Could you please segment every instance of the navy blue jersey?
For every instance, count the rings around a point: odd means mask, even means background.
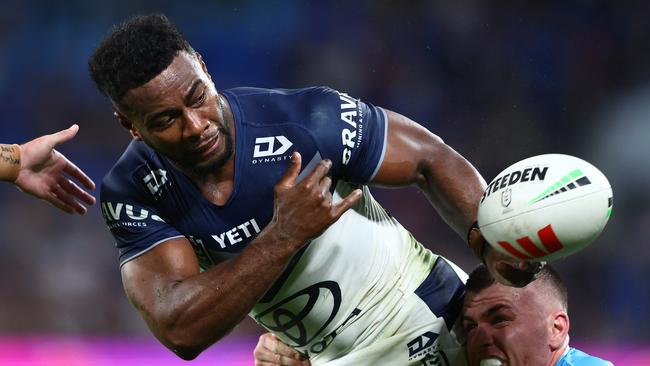
[[[333,160],[331,172],[334,183],[339,179],[354,183],[365,183],[371,180],[379,167],[384,153],[386,134],[386,118],[383,110],[326,87],[293,90],[277,89],[239,88],[223,91],[233,111],[236,133],[234,184],[232,194],[223,206],[217,206],[206,199],[192,182],[165,158],[140,141],[133,141],[114,167],[104,178],[101,191],[101,205],[106,223],[115,238],[121,265],[170,238],[185,237],[191,241],[202,267],[223,261],[243,249],[270,220],[273,212],[273,187],[287,169],[292,152],[298,150],[302,155],[304,168],[326,158]]]
[[[461,270],[426,249],[374,200],[365,183],[371,181],[381,164],[386,147],[387,120],[384,110],[323,87],[294,90],[278,90],[239,88],[223,92],[233,111],[235,126],[235,162],[233,191],[225,204],[219,207],[208,201],[191,181],[168,161],[142,142],[134,141],[102,182],[101,205],[107,225],[115,238],[121,265],[171,238],[184,237],[191,242],[201,267],[205,268],[237,255],[273,218],[273,187],[286,171],[292,151],[299,151],[304,159],[299,179],[310,172],[321,159],[332,159],[332,200],[338,202],[356,187],[363,188],[362,198],[319,236],[294,255],[286,270],[248,314],[284,342],[308,355],[313,365],[344,357],[354,357],[354,351],[373,344],[384,344],[388,335],[397,335],[393,349],[402,364],[423,358],[428,351],[459,344],[441,341],[450,337],[446,323],[453,323],[464,277]],[[384,358],[386,354],[369,351],[377,357]]]

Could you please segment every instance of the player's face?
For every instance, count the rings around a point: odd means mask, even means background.
[[[167,69],[142,86],[129,90],[118,106],[122,124],[129,129],[136,138],[140,138],[157,151],[167,157],[182,168],[200,174],[213,171],[226,163],[233,154],[233,133],[232,124],[227,122],[230,116],[225,114],[226,100],[218,94],[204,64],[196,55],[181,51]]]
[[[467,292],[463,308],[463,326],[466,332],[467,341],[466,345],[468,358],[470,366],[480,366],[482,360],[497,359],[501,361],[501,365],[520,366],[548,366],[552,359],[551,336],[554,315],[540,299],[543,295],[535,292],[530,285],[524,288],[516,288],[495,284],[477,293]],[[484,365],[497,365],[499,362],[491,363],[484,361]]]

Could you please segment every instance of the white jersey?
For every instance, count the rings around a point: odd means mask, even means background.
[[[412,340],[400,335],[402,349],[391,343],[392,351],[402,355],[403,364],[412,363],[436,352],[436,336],[449,332],[443,316],[450,315],[452,324],[459,311],[465,274],[459,269],[425,248],[402,226],[375,201],[367,187],[363,187],[363,199],[320,236],[310,242],[273,298],[272,303],[259,303],[250,314],[260,324],[275,334],[284,342],[308,355],[314,365],[339,358],[401,333],[411,334]],[[435,302],[441,304],[438,315],[428,310],[424,300],[414,294],[430,274],[437,260],[438,266],[450,269],[440,272],[447,278],[435,278],[439,298]],[[348,195],[354,187],[342,182],[337,185],[334,196],[335,202]],[[452,341],[447,347],[459,348],[458,344]],[[407,307],[413,314],[404,313]],[[421,302],[419,308],[412,301]],[[359,359],[351,364],[359,364]]]

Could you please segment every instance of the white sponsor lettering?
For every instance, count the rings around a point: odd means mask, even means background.
[[[355,143],[357,124],[354,120],[358,117],[358,106],[356,100],[344,93],[339,93],[341,104],[341,112],[340,117],[342,121],[346,123],[348,127],[342,129],[341,133],[342,143],[344,147],[342,155],[342,164],[347,165],[351,159],[352,150],[355,146]]]
[[[345,128],[342,132],[342,144],[347,147],[354,148],[354,138],[356,137],[356,133],[355,131],[351,131]]]
[[[252,164],[258,164],[265,163],[278,162],[287,160],[291,160],[291,156],[286,155],[284,156],[273,157],[269,157],[258,159],[252,159]]]
[[[245,238],[250,238],[261,231],[255,219],[251,219],[224,232],[214,235],[210,236],[218,243],[221,248],[225,248],[236,244],[240,242]],[[252,228],[252,231],[248,228]]]
[[[254,153],[253,157],[256,158],[281,155],[288,151],[288,150],[293,144],[284,136],[280,135],[280,136],[261,137],[255,139]],[[277,140],[280,144],[279,149],[275,149],[275,143]]]
[[[143,220],[147,218],[148,216],[148,210],[144,209],[140,209],[140,213],[138,216],[134,215],[133,209],[133,205],[126,205],[126,213],[128,217],[134,220]]]
[[[115,208],[111,202],[105,202],[107,203],[102,203],[102,208],[104,215],[107,220],[118,220],[120,216],[120,215],[123,205],[122,203],[117,203]]]
[[[164,222],[164,220],[157,215],[151,214],[148,210],[128,204],[121,203],[103,202],[101,205],[104,218],[107,222],[124,220],[129,218],[130,220],[122,223],[122,226],[134,226],[131,221],[131,225],[125,223],[132,220],[141,221],[150,218],[156,221]],[[126,217],[122,217],[123,211]]]
[[[233,245],[242,241],[242,240],[239,236],[239,234],[236,227],[226,232],[226,235],[231,245]]]

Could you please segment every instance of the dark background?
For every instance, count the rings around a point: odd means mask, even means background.
[[[87,71],[87,58],[112,25],[138,13],[164,12],[176,23],[206,62],[218,88],[249,86],[294,88],[315,85],[327,85],[408,116],[429,128],[471,161],[489,182],[503,168],[528,156],[551,152],[572,154],[592,162],[607,175],[614,189],[614,212],[603,234],[582,252],[555,263],[569,286],[572,342],[599,344],[650,343],[650,247],[647,239],[650,234],[650,59],[650,23],[645,2],[588,1],[529,3],[509,1],[283,1],[160,1],[134,1],[75,1],[6,3],[0,13],[0,111],[3,143],[23,142],[42,134],[54,132],[76,122],[82,127],[75,141],[59,147],[98,183],[131,139],[112,117],[111,104],[95,90]],[[84,217],[70,217],[3,184],[0,189],[0,334],[129,335],[149,334],[147,328],[122,291],[116,252],[97,205]],[[463,242],[442,222],[418,190],[376,190],[378,199],[424,244],[470,271],[477,264]],[[248,320],[234,334],[245,335],[260,331]]]

